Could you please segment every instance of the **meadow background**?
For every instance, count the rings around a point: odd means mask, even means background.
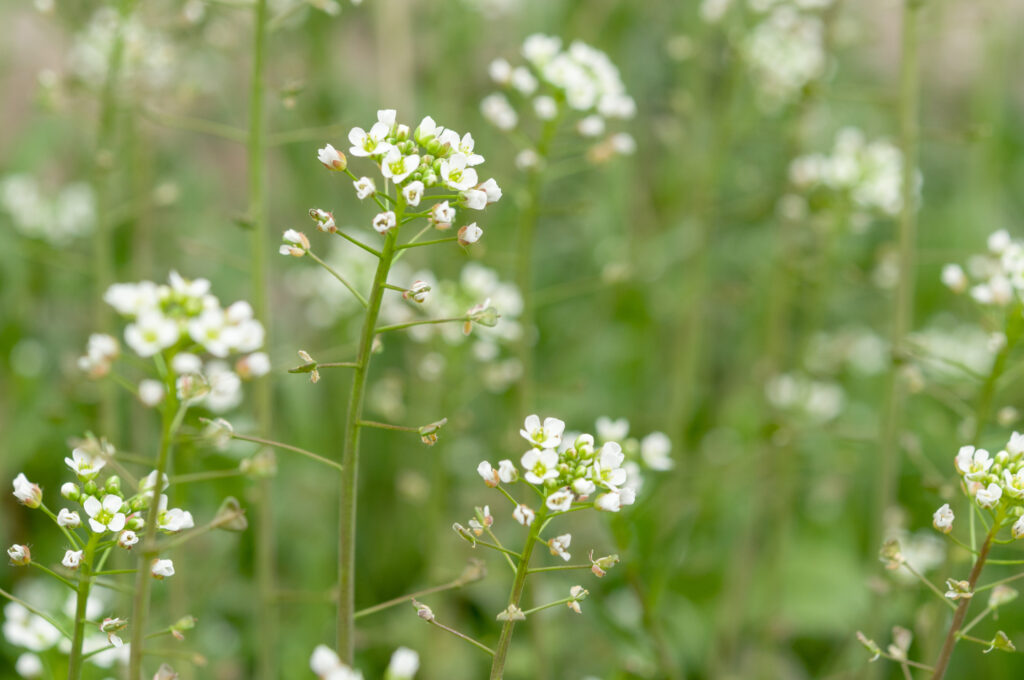
[[[490,640],[506,594],[500,559],[474,551],[449,528],[491,499],[475,471],[477,460],[519,456],[518,427],[528,412],[559,416],[574,430],[592,429],[597,416],[627,417],[635,437],[662,430],[673,440],[674,470],[647,474],[637,504],[614,517],[586,517],[573,541],[619,553],[623,562],[600,581],[588,577],[582,618],[559,608],[520,627],[507,676],[558,679],[900,677],[898,666],[870,666],[853,633],[862,629],[886,645],[894,623],[916,631],[912,657],[931,661],[946,626],[947,612],[920,585],[885,570],[876,555],[882,538],[897,535],[935,582],[967,571],[967,554],[937,539],[930,513],[957,495],[951,457],[967,439],[977,385],[950,364],[962,362],[984,373],[991,361],[985,316],[940,283],[941,266],[983,251],[988,234],[1002,228],[1018,235],[1024,199],[1024,4],[1013,0],[926,0],[920,10],[920,201],[911,354],[893,369],[889,349],[898,219],[889,214],[851,221],[839,202],[819,195],[794,208],[789,168],[794,157],[831,150],[838,130],[850,126],[898,144],[901,1],[839,0],[816,12],[828,29],[825,74],[773,106],[745,56],[744,42],[765,15],[740,0],[716,23],[696,1],[369,0],[331,15],[314,7],[273,0],[266,64],[271,376],[274,438],[336,458],[350,377],[327,370],[318,384],[285,372],[301,348],[324,360],[347,360],[358,329],[340,287],[311,274],[313,263],[276,256],[279,232],[300,227],[316,239],[305,212],[320,206],[365,234],[373,211],[316,162],[316,149],[329,141],[342,150],[349,127],[370,125],[379,107],[415,124],[424,114],[473,136],[506,197],[487,212],[485,239],[473,249],[409,262],[450,280],[471,260],[512,279],[517,218],[525,179],[513,162],[518,146],[481,116],[491,59],[516,57],[524,37],[537,31],[585,41],[609,53],[637,105],[634,155],[588,164],[568,137],[563,149],[572,155],[545,180],[535,264],[537,319],[534,402],[523,411],[505,378],[461,345],[394,337],[375,359],[368,417],[410,423],[450,419],[435,447],[390,432],[366,431],[361,484],[358,603],[363,607],[456,577],[472,556],[487,559],[487,580],[425,600],[445,623]],[[0,235],[0,481],[24,472],[48,491],[60,487],[69,440],[94,430],[127,452],[150,453],[160,424],[153,412],[122,394],[111,431],[102,431],[99,404],[104,389],[75,366],[91,332],[121,332],[98,298],[110,281],[165,280],[169,270],[209,279],[222,301],[251,297],[245,145],[253,12],[240,2],[139,3],[132,8],[144,37],[129,49],[113,120],[100,121],[103,59],[88,31],[101,3],[0,2]],[[276,579],[282,591],[273,625],[280,678],[306,678],[310,649],[332,637],[337,480],[302,458],[279,455],[273,489]],[[178,575],[159,589],[157,611],[199,616],[199,626],[178,648],[200,663],[176,662],[183,678],[251,678],[260,647],[251,531],[204,535],[177,554]],[[420,651],[423,678],[481,678],[486,668],[476,652],[428,627],[404,605],[361,620],[358,660],[367,677],[378,677],[396,645]],[[94,201],[27,230],[11,209],[14,175],[32,176],[50,202],[67,185],[84,182]],[[889,375],[905,381],[896,497],[880,506],[880,439]],[[60,535],[6,494],[0,504],[0,543],[29,542],[37,555],[61,552]],[[229,493],[248,506],[259,499],[260,482],[238,475],[179,488],[177,502],[207,517]],[[189,422],[174,473],[231,470],[258,449],[238,441],[222,452],[194,443],[200,425]],[[1015,677],[1024,661],[963,644],[949,676]],[[1005,409],[981,439],[997,451],[1016,424]],[[253,431],[252,392],[226,416],[238,431]],[[1001,610],[998,626],[1021,644],[1024,616],[1013,606]],[[538,581],[537,602],[560,597],[575,576]],[[994,410],[1021,405],[1022,389],[1011,379],[995,394]],[[113,260],[97,269],[93,239],[99,222],[112,245]],[[2,567],[0,588],[27,589],[36,574]],[[782,373],[807,386],[781,400],[766,387]],[[18,649],[0,639],[0,678],[13,678]]]

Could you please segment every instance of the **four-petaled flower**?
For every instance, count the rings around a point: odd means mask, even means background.
[[[542,425],[539,416],[534,414],[527,417],[525,421],[524,428],[520,430],[520,435],[537,447],[552,449],[557,448],[561,443],[561,438],[565,428],[565,424],[562,420],[551,417],[545,418]]]
[[[105,460],[101,457],[81,448],[74,448],[70,458],[65,457],[64,461],[82,482],[89,481],[95,478],[105,465]]]
[[[94,533],[119,532],[125,528],[126,522],[126,516],[122,511],[124,501],[116,495],[108,494],[103,498],[102,502],[94,496],[90,496],[84,501],[83,506],[89,518],[89,525]]]
[[[525,472],[525,478],[530,482],[536,484],[543,484],[546,480],[558,478],[558,453],[553,449],[531,449],[523,455],[520,462]]]
[[[960,448],[956,457],[956,465],[962,475],[969,480],[974,480],[984,475],[992,465],[993,461],[990,457],[988,451],[983,449],[977,449],[973,446],[968,445]]]
[[[67,568],[74,570],[79,568],[83,557],[83,551],[67,550],[62,560],[62,565]]]

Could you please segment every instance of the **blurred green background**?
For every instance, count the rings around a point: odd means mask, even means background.
[[[928,0],[920,12],[922,177],[914,319],[916,386],[906,401],[898,505],[877,517],[879,423],[885,398],[896,220],[886,215],[848,221],[840,201],[818,195],[793,208],[788,166],[799,155],[828,152],[844,126],[897,142],[901,3],[891,0],[836,1],[823,9],[796,9],[821,19],[828,38],[824,72],[773,105],[764,101],[765,76],[752,69],[746,46],[768,10],[736,0],[719,21],[708,21],[709,4],[692,1],[370,0],[337,13],[274,1],[266,71],[269,181],[273,437],[336,458],[350,378],[330,370],[317,385],[285,372],[303,348],[321,360],[345,361],[353,350],[358,322],[328,278],[300,279],[313,263],[274,256],[279,231],[302,228],[325,250],[327,238],[311,229],[305,211],[320,206],[368,237],[372,210],[314,159],[324,141],[343,149],[347,128],[372,124],[377,108],[395,107],[405,123],[429,115],[458,131],[471,131],[506,197],[480,219],[487,236],[476,248],[414,252],[408,266],[451,280],[472,260],[511,280],[524,175],[515,166],[516,143],[489,125],[479,112],[491,59],[517,57],[523,37],[538,31],[585,41],[609,53],[639,109],[625,128],[637,139],[637,153],[594,167],[575,157],[552,169],[544,187],[535,264],[538,313],[533,412],[564,418],[570,430],[592,430],[597,416],[628,417],[635,437],[660,429],[673,438],[674,471],[648,474],[637,504],[614,517],[585,516],[573,525],[575,551],[619,552],[623,562],[600,581],[587,575],[583,617],[556,608],[516,629],[509,678],[811,678],[900,677],[897,666],[869,666],[853,632],[862,629],[886,645],[894,623],[916,631],[911,657],[931,662],[946,626],[946,610],[923,588],[885,571],[876,558],[879,536],[900,535],[935,582],[966,573],[967,554],[935,539],[930,512],[957,494],[951,459],[967,436],[964,411],[977,387],[928,355],[954,358],[987,370],[986,318],[939,283],[940,267],[984,250],[989,232],[1018,229],[1024,200],[1024,39],[1024,5],[1013,0]],[[73,182],[104,183],[115,257],[108,281],[165,280],[169,269],[210,280],[224,302],[249,297],[245,147],[202,128],[212,120],[245,139],[252,12],[232,1],[139,4],[139,51],[129,50],[111,148],[96,158],[102,61],[88,36],[100,4],[40,2],[0,2],[0,180],[27,173],[50,198]],[[448,625],[493,642],[509,582],[500,560],[474,551],[449,529],[497,497],[480,483],[476,462],[520,455],[517,431],[524,416],[507,384],[490,380],[468,346],[394,336],[375,359],[368,417],[416,424],[449,418],[436,447],[394,433],[367,431],[361,473],[358,602],[363,607],[456,577],[471,556],[488,560],[487,580],[425,600]],[[159,425],[155,413],[122,396],[116,432],[99,432],[99,388],[74,366],[91,332],[121,333],[96,315],[98,290],[89,235],[52,234],[57,222],[89,219],[56,215],[42,232],[26,232],[8,206],[0,208],[0,481],[24,472],[52,495],[64,479],[69,440],[95,430],[123,450],[152,455]],[[277,578],[284,591],[276,619],[280,678],[306,678],[311,648],[333,639],[334,610],[323,596],[335,580],[336,480],[308,461],[281,454],[274,482]],[[200,625],[180,648],[203,656],[204,665],[178,664],[184,678],[252,678],[257,648],[252,532],[204,535],[175,555],[179,575],[157,589],[159,616],[197,615]],[[358,666],[375,678],[399,644],[421,652],[423,678],[484,677],[483,655],[427,626],[405,605],[361,620]],[[20,542],[57,563],[63,549],[58,532],[7,494],[0,503],[0,543]],[[239,442],[220,452],[194,440],[201,425],[191,416],[174,466],[177,474],[233,468],[257,449]],[[226,494],[252,503],[255,486],[246,476],[177,487],[175,503],[208,520]],[[949,676],[1016,677],[1024,662],[963,644]],[[765,386],[782,373],[822,388],[788,403],[770,399]],[[530,583],[537,603],[560,597],[579,577],[553,576]],[[39,575],[3,567],[0,588],[28,591]],[[1001,611],[998,626],[1020,643],[1023,618],[1013,605]],[[1015,425],[1009,412],[982,437],[997,451]],[[249,395],[228,417],[240,432],[255,431]],[[0,639],[0,677],[11,677],[19,650]],[[1010,380],[995,407],[1020,406],[1021,389]],[[114,670],[93,669],[91,678],[117,677]],[[569,138],[555,153],[577,152]],[[1015,572],[993,566],[990,579]]]

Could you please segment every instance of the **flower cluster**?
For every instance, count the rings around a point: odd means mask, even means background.
[[[527,65],[514,66],[504,59],[496,59],[489,65],[489,74],[493,81],[504,88],[504,92],[490,94],[481,103],[482,114],[497,128],[507,131],[517,127],[526,109],[540,122],[556,124],[570,112],[574,115],[575,130],[584,138],[597,140],[587,156],[592,160],[604,161],[616,154],[631,154],[635,149],[635,141],[627,132],[608,133],[608,120],[631,119],[636,113],[635,101],[627,94],[618,69],[604,52],[577,39],[564,49],[561,38],[534,33],[525,39],[521,51]],[[536,166],[541,157],[536,149],[523,149],[517,159],[517,164],[524,169]],[[510,95],[521,105],[517,108],[510,99]]]
[[[803,12],[791,5],[781,5],[771,9],[750,32],[745,38],[741,49],[759,93],[761,103],[767,110],[775,110],[795,100],[806,86],[824,75],[827,62],[824,23],[818,15]]]
[[[310,659],[310,666],[315,675],[322,680],[362,680],[363,676],[361,672],[353,669],[342,662],[335,651],[324,645],[318,645],[314,650]],[[393,653],[382,680],[412,680],[415,676],[419,669],[419,655],[415,651],[405,647],[400,647]]]
[[[175,80],[175,64],[181,61],[172,44],[164,35],[147,27],[136,14],[123,21],[115,7],[101,7],[93,15],[82,31],[77,35],[68,57],[73,75],[95,90],[100,90],[107,76],[112,51],[111,46],[118,37],[122,40],[121,77],[131,82],[133,86],[154,90],[170,85]]]
[[[235,407],[241,401],[241,380],[263,376],[270,370],[269,359],[261,350],[265,335],[263,325],[253,317],[252,306],[241,300],[223,309],[218,298],[210,293],[210,282],[204,279],[187,280],[172,270],[168,285],[158,285],[149,281],[113,284],[106,292],[103,299],[129,321],[124,332],[124,342],[141,358],[159,357],[157,364],[162,380],[144,379],[138,384],[137,395],[146,406],[155,406],[166,398],[168,384],[175,380],[177,397],[219,412]],[[86,354],[79,359],[80,369],[94,377],[106,375],[120,352],[119,342],[111,335],[97,334],[90,337]],[[233,367],[224,360],[233,354],[240,354]],[[213,358],[202,358],[203,353]]]
[[[1013,303],[1021,301],[1024,294],[1024,241],[1012,239],[1007,231],[1000,230],[990,234],[987,244],[989,253],[971,257],[967,263],[967,272],[958,264],[948,264],[943,268],[941,277],[944,284],[956,293],[961,293],[969,290],[971,297],[980,304],[988,306],[1005,307]]]
[[[766,382],[765,391],[768,400],[774,408],[788,412],[816,423],[823,423],[831,421],[841,413],[846,400],[842,387],[836,382],[815,380],[803,374],[787,373],[774,376]]]
[[[373,230],[383,234],[416,217],[426,217],[438,231],[452,229],[459,212],[466,209],[479,211],[501,199],[502,191],[493,177],[482,182],[477,169],[486,159],[475,151],[475,143],[471,133],[462,134],[439,125],[429,115],[414,129],[397,122],[394,108],[377,111],[377,121],[367,130],[357,126],[349,132],[349,155],[369,159],[378,166],[383,181],[396,187],[399,196],[393,197],[378,189],[373,178],[367,176],[357,177],[349,170],[347,156],[329,144],[318,150],[318,160],[330,170],[346,172],[354,179],[353,186],[359,199],[373,198],[382,210],[372,221]],[[482,230],[474,221],[458,228],[458,242],[463,245],[474,243],[482,237]],[[439,200],[422,213],[406,214],[407,209],[419,207],[421,202],[435,200],[426,194],[431,189],[440,189]],[[332,215],[318,210],[315,217],[322,231],[336,231]],[[282,247],[282,253],[294,255],[302,253],[286,252]]]
[[[1024,434],[1014,432],[1004,448],[993,456],[986,450],[970,446],[961,446],[955,458],[955,468],[962,479],[965,491],[980,507],[990,510],[995,516],[1008,520],[1013,520],[1012,531],[1014,538],[1024,538]],[[933,524],[939,530],[947,534],[952,528],[955,515],[947,504],[938,509],[933,516]]]
[[[26,237],[43,239],[55,246],[66,245],[70,240],[87,235],[94,229],[96,218],[95,196],[87,183],[73,183],[65,185],[54,195],[46,195],[34,176],[23,174],[13,174],[0,180],[0,206],[8,214],[15,229]]]
[[[900,148],[885,140],[867,141],[863,132],[855,128],[849,127],[839,130],[831,154],[814,153],[796,158],[789,167],[790,180],[799,190],[825,189],[838,194],[852,203],[851,207],[871,213],[893,216],[899,213],[903,206],[902,192],[903,157]]]

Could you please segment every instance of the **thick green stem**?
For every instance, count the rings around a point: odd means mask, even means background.
[[[540,530],[547,514],[547,508],[545,504],[537,513],[535,518],[529,529],[529,534],[523,548],[510,594],[508,605],[518,607],[523,594],[525,583],[530,571],[529,564]],[[509,618],[503,625],[497,646],[494,651],[494,656],[490,673],[489,680],[499,680],[503,678],[504,668],[513,633],[515,622]]]
[[[92,582],[92,564],[94,559],[95,551],[99,538],[99,534],[92,534],[84,549],[84,554],[80,565],[72,645],[69,655],[69,663],[68,680],[79,680],[82,674],[84,633],[87,616],[87,605]]]
[[[144,534],[141,542],[132,609],[129,678],[139,680],[142,676],[143,648],[145,624],[148,616],[151,583],[153,579],[151,572],[151,561],[157,557],[157,527],[159,516],[159,498],[161,491],[161,481],[168,467],[174,434],[181,421],[186,406],[178,404],[176,396],[175,376],[170,372],[164,377],[168,388],[168,396],[163,407],[160,445],[155,472],[154,482],[145,521]]]
[[[359,444],[362,416],[369,368],[377,322],[389,273],[396,251],[398,232],[397,227],[387,232],[370,294],[368,306],[362,329],[348,408],[343,450],[339,510],[339,527],[337,651],[343,661],[351,665],[354,655],[355,615],[355,550],[357,507]],[[404,202],[400,198],[396,210],[399,220],[404,212]]]

